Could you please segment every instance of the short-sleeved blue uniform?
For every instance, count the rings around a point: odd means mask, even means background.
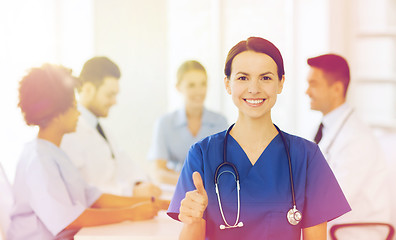
[[[286,216],[292,205],[292,199],[288,160],[281,136],[278,134],[265,149],[255,164],[253,166],[244,151],[232,136],[228,135],[227,160],[235,165],[240,175],[240,199],[241,203],[240,220],[244,223],[244,227],[220,230],[219,226],[224,223],[219,209],[214,182],[214,176],[217,166],[223,162],[223,145],[226,131],[202,139],[191,147],[177,184],[175,193],[168,210],[168,215],[177,220],[180,204],[187,191],[195,190],[192,178],[192,172],[197,171],[201,174],[208,197],[208,206],[204,214],[206,222],[206,239],[283,239],[287,240],[300,239],[301,233],[301,228],[307,228],[334,219],[351,210],[347,201],[332,172],[317,145],[302,138],[284,133],[290,151],[297,209],[303,213],[303,220],[295,226],[289,224]],[[220,174],[231,169],[226,168],[220,169],[218,181],[222,206],[227,221],[231,226],[235,223],[237,212],[237,196],[236,185],[233,174],[228,173]]]

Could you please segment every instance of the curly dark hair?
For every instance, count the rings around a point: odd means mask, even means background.
[[[62,113],[63,113],[73,105],[75,98],[74,90],[79,83],[77,79],[71,75],[71,70],[62,66],[47,64],[45,64],[38,68],[32,68],[22,79],[19,83],[19,101],[18,106],[21,110],[27,125],[37,125],[41,127],[46,127],[50,120]]]

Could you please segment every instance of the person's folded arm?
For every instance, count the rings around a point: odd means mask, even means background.
[[[112,208],[121,208],[133,206],[140,203],[144,203],[149,202],[153,203],[158,210],[167,210],[169,206],[170,202],[169,200],[158,199],[154,197],[128,197],[109,194],[102,194],[91,206],[91,208],[111,209]]]
[[[128,207],[141,202],[146,202],[151,201],[151,197],[131,197],[121,196],[110,194],[102,194],[91,206],[91,208],[115,208]]]
[[[126,220],[135,221],[150,219],[156,216],[159,209],[156,203],[149,201],[137,203],[131,207],[113,208],[88,208],[76,219],[65,228],[68,229],[79,229],[85,227],[95,226],[109,224],[121,222]]]

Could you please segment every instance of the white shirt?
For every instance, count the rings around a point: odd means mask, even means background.
[[[329,229],[333,224],[361,222],[384,222],[389,223],[390,217],[390,197],[386,180],[388,174],[385,161],[382,152],[371,131],[363,122],[359,120],[355,112],[347,104],[343,104],[323,117],[323,136],[319,144],[320,147],[335,175],[352,209],[352,211],[333,221],[328,224]],[[365,228],[350,231],[360,235],[348,235],[339,239],[375,239],[374,235],[369,235],[374,233]],[[344,236],[342,234],[352,234],[345,230],[340,230],[338,236]]]
[[[0,162],[0,196],[1,194],[0,201],[0,240],[4,240],[6,232],[10,223],[10,212],[14,201],[12,191],[12,187],[5,173],[1,164]]]
[[[104,192],[119,195],[131,196],[134,183],[145,178],[143,173],[124,152],[118,148],[114,139],[106,128],[102,124],[101,126],[106,136],[107,141],[100,135],[96,128],[98,120],[94,114],[79,104],[78,108],[81,113],[77,127],[76,132],[65,135],[62,141],[61,148],[67,153],[74,164],[80,171],[86,181],[90,184],[97,187]],[[114,159],[112,155],[114,153]]]
[[[14,204],[11,216],[11,222],[8,232],[7,240],[21,240],[72,239],[77,230],[64,230],[67,226],[80,216],[85,209],[89,207],[99,198],[101,194],[96,188],[88,186],[78,171],[64,152],[54,144],[45,140],[40,139],[36,139],[26,145],[23,151],[18,164],[13,187]]]

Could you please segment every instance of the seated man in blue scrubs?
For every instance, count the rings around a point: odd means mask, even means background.
[[[21,240],[72,239],[76,232],[83,227],[115,223],[127,220],[137,221],[154,218],[159,210],[168,206],[168,202],[149,198],[125,197],[107,194],[103,194],[95,188],[88,186],[65,153],[59,148],[64,134],[75,131],[76,126],[79,115],[76,105],[74,90],[77,80],[71,76],[70,71],[60,66],[46,64],[39,68],[34,68],[20,81],[19,94],[19,104],[27,125],[40,127],[37,138],[26,144],[19,161],[14,182],[13,191],[15,201],[11,216],[11,222],[8,232],[7,240]]]
[[[229,51],[226,62],[224,84],[239,112],[237,122],[227,130],[208,137],[198,142],[191,147],[177,184],[175,193],[168,210],[168,215],[185,223],[179,239],[210,239],[299,240],[302,232],[304,240],[326,240],[326,227],[328,222],[351,210],[330,168],[316,144],[301,138],[283,132],[272,123],[271,112],[278,96],[282,91],[285,79],[283,60],[279,50],[270,42],[262,38],[252,37],[245,41],[241,41]]]

